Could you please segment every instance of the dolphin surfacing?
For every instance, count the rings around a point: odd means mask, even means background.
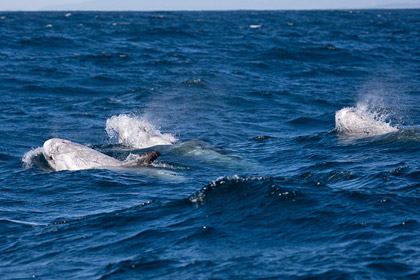
[[[141,154],[131,154],[123,161],[118,160],[83,145],[66,140],[57,138],[53,138],[46,141],[43,145],[43,150],[42,152],[44,157],[48,163],[55,171],[72,170],[97,169],[128,168],[133,168],[147,166],[151,164],[154,160],[160,156],[159,151],[148,151]]]
[[[346,107],[336,112],[335,116],[336,130],[340,133],[358,138],[370,137],[371,136],[376,136],[398,131],[398,128],[392,126],[388,123],[374,118],[372,115],[365,111],[352,107]]]

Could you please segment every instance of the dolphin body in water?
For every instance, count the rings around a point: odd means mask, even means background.
[[[57,138],[53,138],[46,141],[43,145],[42,154],[52,169],[56,171],[71,170],[98,169],[129,168],[136,168],[150,165],[154,160],[160,156],[159,151],[148,151],[141,154],[131,154],[123,161],[118,160],[85,146],[66,140]]]
[[[392,126],[388,123],[384,121],[379,120],[374,117],[367,112],[353,107],[348,107],[340,110],[336,112],[335,116],[336,130],[341,133],[347,135],[357,138],[361,138],[381,135],[389,133],[398,131],[398,128]]]

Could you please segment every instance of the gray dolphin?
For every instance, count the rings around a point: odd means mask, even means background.
[[[57,138],[53,138],[46,141],[43,145],[43,155],[48,163],[54,171],[71,170],[98,169],[129,168],[133,168],[147,166],[151,164],[154,160],[160,156],[159,151],[148,151],[141,154],[131,154],[123,161],[118,160],[85,146],[66,140]]]

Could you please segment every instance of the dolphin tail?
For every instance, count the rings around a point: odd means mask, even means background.
[[[123,166],[126,167],[141,167],[150,165],[151,163],[161,155],[160,152],[153,150],[149,151],[148,151],[141,154],[130,154],[124,162]]]

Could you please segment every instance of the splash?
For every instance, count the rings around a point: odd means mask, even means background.
[[[381,135],[389,133],[399,131],[396,127],[392,126],[388,120],[388,116],[386,114],[382,114],[375,111],[369,110],[368,106],[360,102],[356,107],[347,107],[337,111],[335,115],[336,131],[342,134],[357,138],[361,138]]]
[[[33,166],[34,160],[37,157],[41,156],[43,153],[43,149],[42,147],[38,147],[38,148],[30,150],[31,151],[26,152],[22,158],[22,162],[24,167],[26,168],[30,168]]]
[[[177,140],[172,134],[166,133],[162,133],[154,126],[144,119],[131,115],[122,114],[117,116],[113,116],[106,121],[106,131],[111,139],[117,139],[118,143],[131,148],[140,149],[146,148],[158,145],[170,145],[176,142]]]

